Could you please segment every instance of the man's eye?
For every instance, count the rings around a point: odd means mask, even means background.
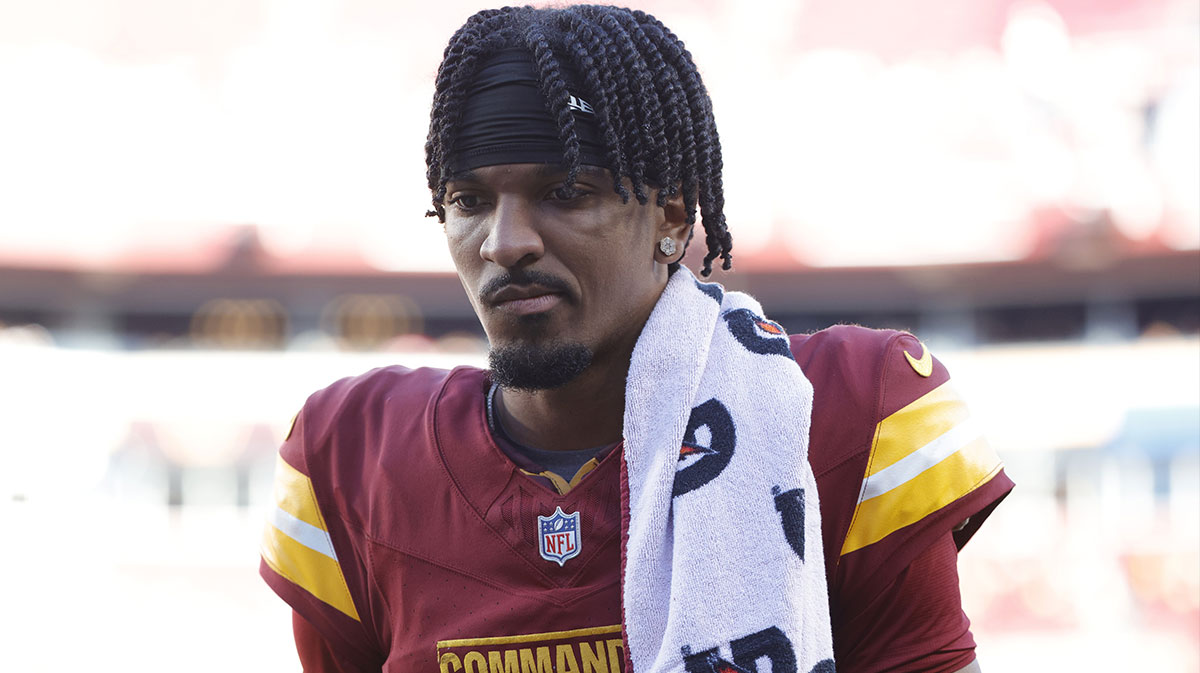
[[[470,210],[479,206],[479,197],[471,194],[454,195],[449,201],[450,204],[462,210]]]
[[[588,193],[576,186],[567,186],[563,185],[552,190],[549,196],[552,200],[568,201],[574,199],[587,195]]]

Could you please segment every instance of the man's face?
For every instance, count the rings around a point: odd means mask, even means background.
[[[685,231],[673,207],[642,206],[632,199],[623,204],[606,169],[583,166],[572,194],[563,192],[564,171],[554,165],[513,164],[478,168],[447,183],[445,228],[450,250],[462,282],[491,343],[494,376],[507,387],[534,389],[555,387],[569,381],[589,366],[626,366],[634,343],[667,281],[667,268],[654,254],[658,239]],[[511,376],[497,371],[506,367],[517,368]]]

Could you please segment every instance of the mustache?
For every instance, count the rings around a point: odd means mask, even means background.
[[[485,283],[479,292],[479,297],[482,302],[486,303],[490,297],[509,286],[524,286],[535,285],[551,291],[561,293],[569,299],[572,297],[569,286],[564,280],[545,272],[534,270],[519,270],[517,271],[507,271]]]

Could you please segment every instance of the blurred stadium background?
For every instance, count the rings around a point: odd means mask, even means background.
[[[335,379],[383,364],[479,364],[486,344],[450,266],[436,221],[426,220],[422,149],[433,73],[448,35],[479,5],[453,0],[430,5],[376,0],[0,0],[0,490],[0,601],[0,670],[296,671],[287,609],[256,578],[256,549],[276,446],[306,394]],[[914,330],[948,364],[1019,487],[962,555],[963,592],[985,670],[1200,671],[1200,6],[1193,0],[845,0],[638,2],[684,36],[710,84],[723,137],[737,271],[717,279],[755,294],[790,332],[844,322]]]

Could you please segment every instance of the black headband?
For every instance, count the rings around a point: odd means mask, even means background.
[[[559,136],[558,125],[547,111],[532,56],[523,50],[510,49],[496,53],[485,61],[470,85],[447,166],[452,174],[485,166],[516,163],[563,163],[564,149]],[[570,105],[580,146],[580,163],[607,167],[606,149],[595,113],[590,104],[579,96],[579,76],[564,64],[560,69],[571,96]]]

